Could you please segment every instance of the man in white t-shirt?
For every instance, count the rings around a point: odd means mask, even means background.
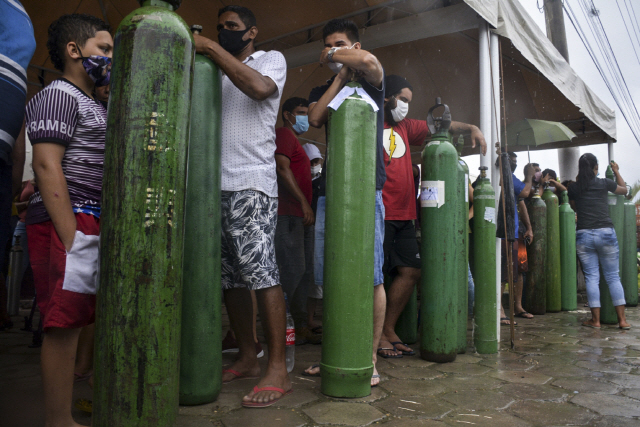
[[[246,407],[265,407],[273,404],[292,391],[285,362],[286,309],[275,257],[274,239],[277,222],[278,194],[275,157],[275,126],[286,75],[286,60],[278,51],[255,51],[254,40],[258,33],[255,16],[249,9],[239,6],[227,6],[219,10],[217,27],[219,43],[195,35],[196,51],[211,58],[222,70],[222,146],[221,153],[222,175],[222,245],[221,249],[222,271],[222,287],[231,325],[239,345],[239,358],[232,367],[223,372],[223,384],[242,378],[258,378],[261,373],[257,360],[252,330],[253,323],[252,306],[249,289],[254,290],[258,301],[269,350],[269,360],[265,374],[251,392],[243,398],[242,405]]]

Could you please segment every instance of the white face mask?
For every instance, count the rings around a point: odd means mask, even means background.
[[[396,99],[396,107],[390,111],[393,118],[393,120],[397,123],[401,122],[407,115],[409,110],[409,104],[405,102],[398,99]]]
[[[330,62],[327,64],[330,70],[337,74],[339,73],[343,66],[343,63],[338,63]],[[353,45],[349,47],[342,46],[344,47],[340,47],[336,50],[343,49],[351,49],[355,46]]]
[[[321,165],[316,165],[311,167],[311,175],[314,176],[318,175],[321,171]]]

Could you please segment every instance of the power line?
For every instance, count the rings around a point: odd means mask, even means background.
[[[577,17],[569,1],[564,0],[563,7],[573,26],[600,74],[624,118],[632,131],[636,140],[640,145],[640,115],[632,98],[627,84],[598,13],[592,0],[577,0],[582,13],[587,23],[588,28],[599,52],[599,56]],[[631,35],[627,29],[630,39]]]
[[[639,65],[640,63],[640,58],[639,58],[630,33],[628,29],[627,24],[619,4],[618,0],[616,0],[616,3],[621,16],[630,41],[636,57],[638,61]],[[633,22],[632,24],[632,28],[634,29],[634,34],[635,32],[635,28],[633,28]],[[637,38],[637,32],[636,35],[636,40]],[[626,7],[626,2],[625,5]]]

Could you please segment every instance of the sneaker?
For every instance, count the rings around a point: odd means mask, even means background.
[[[231,330],[229,330],[226,335],[222,342],[222,353],[235,353],[239,352],[239,350],[237,342],[233,336],[232,335]]]
[[[316,334],[311,331],[308,327],[295,328],[296,340],[296,345],[301,345],[309,343],[314,345],[321,344],[322,340],[321,335]]]

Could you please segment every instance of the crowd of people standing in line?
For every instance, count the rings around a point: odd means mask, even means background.
[[[299,141],[310,126],[326,129],[330,103],[348,81],[357,81],[377,106],[375,224],[374,302],[371,386],[381,381],[375,366],[378,357],[393,358],[416,354],[395,334],[395,325],[421,275],[416,230],[415,166],[411,162],[410,146],[421,146],[430,133],[426,121],[406,118],[414,95],[412,85],[400,75],[386,75],[381,62],[361,45],[357,26],[349,20],[335,19],[325,24],[320,62],[336,75],[313,89],[307,98],[293,97],[280,105],[288,68],[284,56],[278,51],[257,51],[253,45],[259,29],[253,12],[241,6],[226,6],[218,12],[219,42],[194,34],[196,52],[212,59],[222,71],[222,251],[222,288],[232,330],[225,339],[228,349],[238,347],[238,358],[222,375],[224,384],[242,378],[257,378],[257,385],[241,400],[244,407],[268,407],[293,391],[285,364],[285,297],[287,293],[299,343],[321,343],[322,328],[313,315],[322,296],[327,167],[317,146]],[[26,72],[18,73],[18,86],[0,78],[0,93],[11,93],[0,115],[3,220],[1,238],[7,241],[10,231],[5,225],[6,201],[19,193],[15,178],[24,165],[24,123],[32,146],[36,187],[26,186],[20,200],[28,242],[30,259],[45,335],[42,350],[42,367],[48,425],[75,425],[70,412],[76,350],[81,346],[95,317],[95,270],[97,266],[103,158],[106,128],[106,108],[99,99],[107,91],[113,42],[110,27],[97,17],[75,14],[63,16],[50,25],[47,44],[52,62],[63,74],[31,99],[25,110],[26,90]],[[578,213],[578,253],[584,266],[593,318],[587,325],[598,328],[596,256],[600,258],[613,295],[618,295],[612,249],[616,235],[598,230],[612,228],[603,209],[589,210],[585,207],[600,203],[607,190],[622,194],[623,183],[615,166],[618,184],[596,178],[598,161],[590,154],[580,158],[580,175],[569,191]],[[20,32],[27,35],[8,50],[10,62],[0,55],[0,66],[25,71],[35,47],[33,32]],[[534,178],[563,190],[553,171],[542,171],[534,164],[526,165],[524,183],[513,176],[516,199],[530,197]],[[11,20],[32,27],[28,16],[16,1],[0,0],[3,33]],[[482,132],[474,125],[452,121],[450,133],[467,135],[484,156],[487,148]],[[256,337],[255,309],[259,309],[269,351],[266,371],[262,373],[257,359],[262,352]],[[522,224],[519,228],[521,241],[534,239],[524,203],[518,202]],[[516,314],[523,318],[533,317],[521,307],[522,279],[515,268]],[[316,376],[320,369],[316,364],[304,372]],[[387,292],[382,285],[387,275],[391,283]],[[620,327],[628,327],[621,308]],[[516,165],[516,155],[510,152],[512,171]],[[75,372],[76,377],[91,377],[88,372]],[[284,125],[275,130],[278,113]],[[11,321],[3,314],[2,326]]]

